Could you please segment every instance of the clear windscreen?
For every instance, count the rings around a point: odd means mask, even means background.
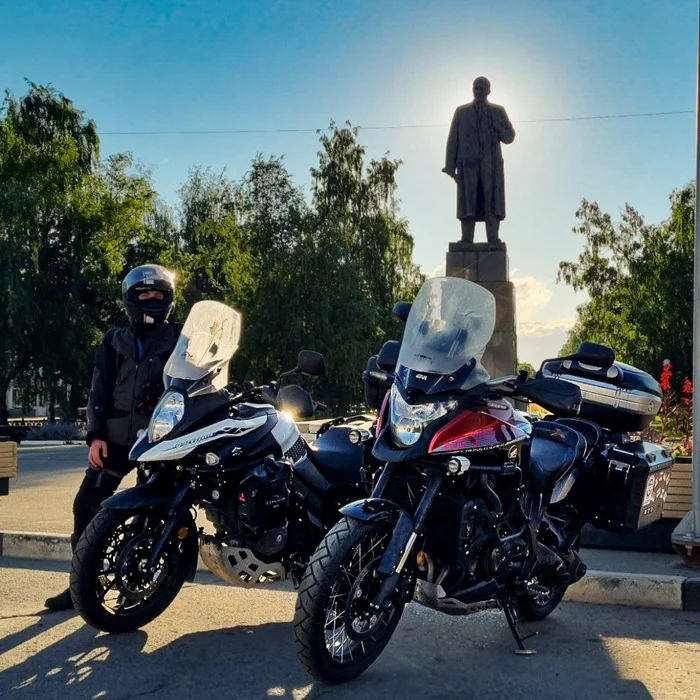
[[[219,302],[213,301],[200,301],[193,305],[187,318],[175,348],[167,362],[164,371],[165,376],[171,379],[179,379],[193,381],[203,378],[214,369],[228,363],[238,348],[241,330],[241,315],[233,309]],[[217,385],[226,386],[229,374],[222,371],[217,378]]]
[[[428,279],[421,288],[413,304],[407,320],[397,365],[420,372],[445,375],[454,373],[475,359],[478,363],[471,375],[481,381],[488,380],[488,375],[479,362],[494,331],[496,309],[494,296],[486,289],[472,282],[454,277],[442,277]]]

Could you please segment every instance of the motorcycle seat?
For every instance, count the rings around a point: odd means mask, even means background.
[[[583,435],[575,429],[557,421],[540,421],[533,426],[529,463],[529,474],[532,487],[538,492],[543,493],[549,491],[558,480],[562,477],[583,457],[587,447],[587,442]]]
[[[334,485],[355,485],[361,482],[361,470],[364,464],[364,448],[362,444],[355,445],[351,443],[348,437],[348,433],[359,426],[350,424],[335,426],[329,429],[319,438],[309,445],[308,456],[310,460],[327,481]]]
[[[586,442],[585,454],[588,456],[593,448],[602,443],[604,435],[602,428],[592,421],[581,418],[560,418],[555,421],[557,424],[564,425],[573,429],[580,433],[584,438]]]

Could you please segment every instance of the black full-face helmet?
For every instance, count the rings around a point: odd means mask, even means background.
[[[174,306],[173,300],[174,296],[175,275],[162,266],[154,264],[147,264],[135,268],[128,273],[122,282],[122,294],[128,315],[134,323],[153,325],[159,325],[165,322],[173,312]],[[139,296],[145,292],[151,292],[158,291],[163,294],[163,299],[151,298],[140,300]]]

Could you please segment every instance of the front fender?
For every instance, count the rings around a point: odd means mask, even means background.
[[[403,514],[410,518],[402,508],[390,500],[378,498],[368,498],[353,502],[340,509],[340,513],[345,516],[355,520],[368,522],[385,520],[396,522]]]
[[[165,511],[169,514],[173,513],[182,500],[189,489],[189,485],[183,485],[174,489],[170,488],[166,490],[156,482],[136,486],[119,492],[102,502],[102,507],[117,510],[128,510],[139,511],[156,510]]]

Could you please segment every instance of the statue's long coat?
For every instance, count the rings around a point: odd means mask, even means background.
[[[445,169],[451,174],[457,171],[458,185],[457,219],[474,218],[478,221],[485,221],[484,205],[479,195],[479,182],[481,178],[483,197],[490,198],[493,214],[499,219],[505,219],[504,170],[501,146],[501,142],[508,144],[514,140],[515,132],[503,107],[487,102],[480,108],[484,110],[481,120],[481,144],[477,112],[474,102],[458,107],[455,112],[447,141]]]

